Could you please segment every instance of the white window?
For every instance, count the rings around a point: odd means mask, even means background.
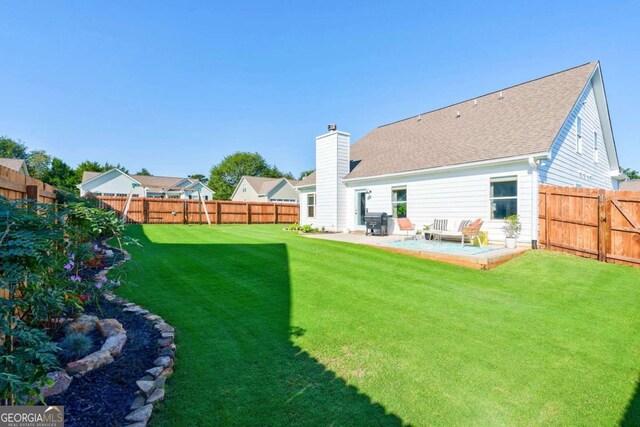
[[[518,211],[517,206],[517,177],[512,176],[510,177],[491,178],[490,183],[490,197],[491,219],[504,219],[512,215],[517,215]]]
[[[407,192],[406,188],[392,188],[392,216],[395,218],[407,218]]]
[[[307,195],[307,215],[310,219],[315,217],[315,193],[311,193]]]
[[[594,132],[593,137],[593,158],[595,163],[598,163],[599,159],[598,143],[599,143],[598,133],[596,132]]]
[[[576,148],[576,152],[582,155],[583,149],[582,144],[583,146],[582,137],[583,137],[582,132],[582,121],[581,117],[577,117],[577,133]]]
[[[246,187],[243,187],[242,190],[242,192],[246,192]]]

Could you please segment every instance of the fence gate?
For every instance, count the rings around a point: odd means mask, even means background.
[[[625,264],[640,267],[640,192],[631,192],[548,186],[541,185],[539,196],[539,242],[541,247],[551,250],[565,252],[602,261]]]

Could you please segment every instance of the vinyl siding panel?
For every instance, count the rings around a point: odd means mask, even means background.
[[[317,204],[315,226],[324,227],[328,230],[336,231],[344,227],[346,188],[342,182],[342,178],[349,172],[349,135],[339,132],[332,132],[321,136],[316,139],[316,200]]]
[[[236,192],[233,196],[231,200],[233,201],[252,202],[262,202],[266,201],[266,197],[260,197],[251,185],[247,181],[244,177],[238,184],[238,188]],[[247,191],[243,191],[244,188]]]
[[[288,181],[284,181],[275,189],[269,195],[270,202],[276,199],[282,200],[289,199],[296,201],[291,203],[297,203],[299,197],[298,193]]]
[[[384,179],[349,185],[351,203],[355,207],[355,192],[359,190],[371,191],[370,197],[367,201],[367,209],[371,212],[392,212],[391,193],[394,187],[407,187],[407,217],[421,229],[424,225],[432,224],[434,219],[448,219],[455,220],[483,218],[484,222],[482,230],[489,232],[489,239],[493,241],[504,241],[504,235],[502,231],[503,221],[490,219],[490,179],[494,177],[515,176],[518,181],[518,213],[523,226],[520,242],[531,242],[533,194],[531,169],[526,162],[505,165],[481,167],[465,170],[427,174],[410,178]],[[349,229],[356,229],[356,220],[354,212],[349,217]],[[391,233],[402,234],[395,227],[395,221],[390,220]]]
[[[89,182],[82,184],[81,192],[81,196],[85,195],[86,192],[106,194],[124,194],[128,195],[132,189],[132,185],[135,181],[115,170],[97,177]],[[144,196],[144,189],[141,187],[137,187],[133,189],[133,195]]]
[[[592,83],[589,83],[560,131],[551,148],[551,159],[546,161],[539,169],[541,183],[552,185],[572,187],[578,186],[592,188],[616,189],[617,183],[609,176],[610,168],[600,117]],[[582,154],[575,151],[578,144],[578,116],[582,122]],[[598,133],[598,162],[594,162],[594,132]]]

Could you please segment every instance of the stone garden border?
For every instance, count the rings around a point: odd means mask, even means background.
[[[128,312],[145,318],[159,332],[161,337],[157,342],[158,356],[147,370],[145,376],[136,381],[138,389],[134,395],[134,399],[129,412],[125,417],[128,427],[145,427],[152,413],[154,404],[163,400],[165,396],[164,386],[167,379],[173,372],[176,349],[174,341],[175,335],[175,329],[162,318],[146,309],[108,292],[103,292],[104,299],[120,306],[124,312]],[[113,362],[113,358],[119,355],[126,342],[126,333],[119,322],[114,319],[97,320],[96,325],[106,339],[101,349],[77,361],[68,363],[66,371],[58,371],[48,374],[54,381],[53,385],[44,389],[48,396],[64,392],[69,386],[73,378],[69,376],[67,372],[77,375],[82,375],[89,371]],[[108,271],[121,265],[125,262],[131,260],[131,256],[126,250],[112,247],[103,241],[104,246],[122,251],[124,258],[117,263],[100,271],[94,279],[99,280],[108,273]],[[84,370],[79,367],[88,368]]]

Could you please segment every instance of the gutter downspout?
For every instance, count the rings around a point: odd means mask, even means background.
[[[538,167],[541,161],[530,156],[528,160],[532,171],[531,200],[532,205],[531,214],[531,245],[532,249],[538,249],[539,219],[539,180]]]

